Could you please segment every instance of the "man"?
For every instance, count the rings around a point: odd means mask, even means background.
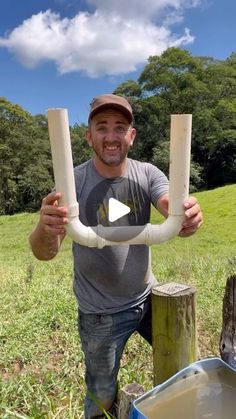
[[[79,304],[79,327],[82,346],[85,356],[87,392],[85,402],[85,419],[102,418],[101,405],[106,410],[110,409],[116,396],[118,371],[123,350],[128,339],[134,331],[137,331],[151,344],[151,317],[150,292],[156,281],[151,270],[150,249],[145,245],[127,245],[107,246],[102,249],[90,248],[73,243],[74,268],[74,290]],[[135,139],[136,131],[133,125],[133,115],[131,106],[125,98],[116,95],[106,94],[93,99],[89,116],[89,125],[86,135],[87,142],[93,149],[93,158],[75,169],[75,177],[77,196],[80,207],[80,220],[87,225],[110,225],[107,214],[107,202],[111,196],[132,208],[129,214],[117,221],[118,224],[144,225],[149,222],[151,203],[166,217],[168,213],[168,181],[164,174],[153,165],[132,160],[126,156]],[[39,260],[51,260],[58,252],[65,233],[65,227],[68,221],[67,208],[57,205],[61,195],[59,191],[51,193],[43,200],[38,224],[30,236],[30,243],[34,254]],[[179,236],[186,237],[194,233],[202,223],[202,214],[196,199],[192,196],[184,203],[185,217]]]

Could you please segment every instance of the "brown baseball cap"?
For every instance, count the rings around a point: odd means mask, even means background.
[[[127,119],[130,123],[133,122],[133,115],[132,108],[129,102],[123,97],[118,95],[110,94],[104,94],[99,96],[95,97],[90,105],[90,111],[88,120],[90,121],[94,116],[94,115],[103,110],[113,108],[118,110],[125,115]]]

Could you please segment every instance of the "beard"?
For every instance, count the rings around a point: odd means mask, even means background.
[[[110,167],[115,167],[120,165],[126,158],[130,147],[128,146],[121,148],[119,148],[119,152],[114,153],[114,155],[109,155],[108,153],[100,151],[93,142],[92,146],[93,150],[96,155],[98,159],[106,165]]]

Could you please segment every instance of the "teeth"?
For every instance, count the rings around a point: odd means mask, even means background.
[[[105,147],[109,150],[116,150],[117,148],[117,146],[107,146]]]

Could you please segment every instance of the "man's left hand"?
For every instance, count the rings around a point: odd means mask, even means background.
[[[185,216],[179,236],[183,237],[187,237],[190,236],[196,232],[202,224],[203,222],[203,217],[201,209],[195,197],[190,197],[185,201],[184,205],[185,211]]]

